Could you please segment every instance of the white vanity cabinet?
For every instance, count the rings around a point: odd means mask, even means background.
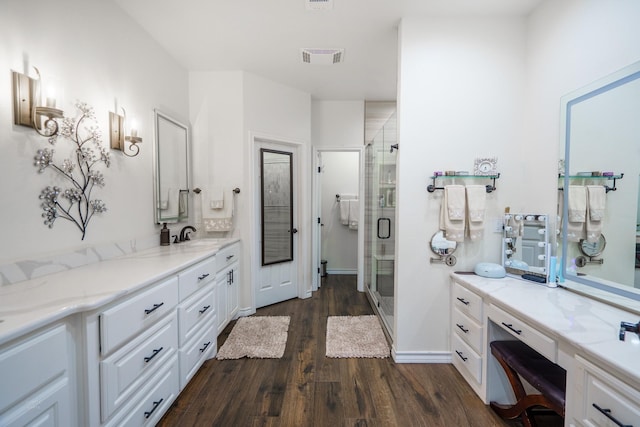
[[[178,277],[172,276],[86,315],[87,357],[86,365],[88,382],[89,411],[87,425],[121,426],[126,425],[154,425],[179,393],[178,334],[178,318],[176,308],[179,302]]]
[[[484,356],[485,351],[483,345],[485,327],[483,319],[483,300],[481,296],[453,281],[452,285],[451,300],[451,325],[452,331],[451,336],[452,358],[453,364],[474,390],[484,400],[485,393],[483,368]]]
[[[204,362],[215,355],[217,347],[216,341],[217,333],[216,314],[217,316],[215,280],[216,258],[213,256],[178,274],[180,301],[178,306],[180,383],[180,389],[182,390]]]
[[[219,334],[237,314],[239,307],[239,290],[240,282],[239,267],[240,247],[240,243],[236,243],[220,250],[216,255],[216,286],[217,308],[217,330]]]
[[[580,356],[576,356],[576,371],[575,392],[574,425],[583,427],[606,426],[640,426],[640,390],[632,387],[625,382]]]
[[[53,426],[77,426],[76,409],[72,399],[75,394],[73,363],[75,359],[68,323],[59,323],[30,334],[0,348],[0,371],[2,375],[0,382],[0,426],[44,425]]]

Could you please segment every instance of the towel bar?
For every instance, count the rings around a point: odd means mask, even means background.
[[[444,186],[439,187],[435,185],[437,179],[459,178],[462,179],[488,179],[492,180],[492,184],[486,184],[486,193],[491,193],[497,189],[495,185],[496,179],[500,179],[500,172],[496,175],[448,175],[444,176],[440,175],[435,176],[431,176],[432,184],[427,186],[427,191],[431,193],[437,190],[444,190]]]

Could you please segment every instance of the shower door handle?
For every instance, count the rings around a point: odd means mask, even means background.
[[[391,222],[390,218],[378,218],[377,223],[377,237],[380,239],[388,239],[390,236],[390,231]],[[385,223],[385,221],[387,225],[386,229],[386,235],[381,235],[382,224]]]

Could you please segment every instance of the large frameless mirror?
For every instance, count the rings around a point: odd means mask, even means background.
[[[269,265],[293,260],[293,235],[296,231],[293,227],[293,209],[292,176],[293,170],[292,153],[267,149],[260,149],[261,187],[262,266]]]
[[[640,301],[640,277],[638,265],[638,221],[640,158],[640,61],[597,81],[562,98],[562,127],[565,138],[562,200],[562,266],[566,279]],[[606,234],[606,260],[602,262],[580,262],[581,251],[580,240],[588,238],[581,235],[590,225],[601,234]],[[602,213],[594,222],[591,195],[587,190],[587,208],[584,220],[571,219],[570,208],[582,200],[571,200],[570,195],[576,192],[576,187],[603,187],[600,205]],[[596,243],[600,241],[597,236],[589,242]]]
[[[189,149],[189,127],[159,110],[154,110],[155,132],[155,193],[155,214],[156,223],[174,223],[188,220],[189,213],[188,206],[190,158]]]

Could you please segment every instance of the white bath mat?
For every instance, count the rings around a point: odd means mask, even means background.
[[[252,317],[243,317],[238,320],[216,356],[218,360],[229,359],[238,359],[243,357],[254,358],[281,358],[285,351],[290,320],[290,316],[254,316]]]
[[[385,336],[383,332],[379,321],[375,315],[366,315],[364,316],[329,316],[327,320],[326,347],[326,356],[334,358],[384,358],[389,357],[390,350]]]

